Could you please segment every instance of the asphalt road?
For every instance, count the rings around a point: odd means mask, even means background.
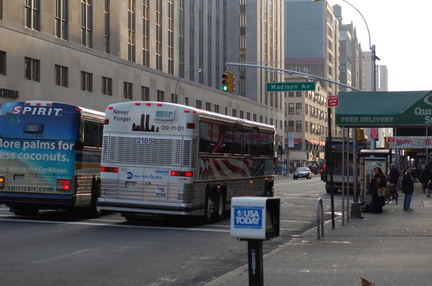
[[[217,224],[199,225],[188,224],[176,221],[148,221],[137,223],[126,222],[119,214],[109,214],[96,219],[82,219],[70,217],[67,212],[57,211],[45,211],[34,217],[18,217],[9,212],[3,204],[0,208],[0,226],[2,235],[0,237],[0,280],[2,285],[104,285],[202,285],[247,263],[247,242],[234,239],[230,235],[230,224],[229,217]],[[316,226],[316,203],[318,198],[323,198],[326,220],[330,219],[330,196],[325,193],[324,183],[320,181],[319,176],[315,176],[311,180],[286,178],[277,178],[275,186],[275,196],[281,197],[281,233],[279,237],[263,243],[264,254],[274,250],[306,230]],[[335,196],[336,208],[340,210],[340,197]]]

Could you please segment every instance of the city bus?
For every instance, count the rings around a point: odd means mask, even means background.
[[[100,190],[100,178],[99,173],[102,142],[102,130],[105,117],[104,113],[64,103],[47,101],[27,101],[23,102],[9,102],[0,104],[0,204],[6,204],[15,215],[36,215],[42,209],[62,209],[75,210],[82,214],[97,215],[98,211],[96,207],[97,200]]]
[[[232,196],[273,196],[274,183],[275,135],[275,127],[247,120],[236,118],[173,103],[136,101],[112,104],[108,106],[105,113],[106,117],[103,134],[101,169],[101,194],[98,200],[98,207],[102,210],[118,212],[128,221],[143,218],[173,216],[187,217],[189,219],[199,218],[201,222],[208,223],[221,220],[225,211],[229,210]]]

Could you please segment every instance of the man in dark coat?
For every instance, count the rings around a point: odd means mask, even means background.
[[[394,165],[395,164],[390,164],[389,177],[389,182],[392,184],[397,185],[400,176],[399,172]]]
[[[422,186],[422,189],[423,193],[426,193],[426,188],[428,191],[428,195],[430,192],[428,182],[430,181],[432,176],[432,172],[429,166],[430,165],[425,165],[424,169],[421,171],[419,180]]]

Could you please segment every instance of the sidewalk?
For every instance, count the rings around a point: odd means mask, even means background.
[[[432,198],[428,198],[422,192],[418,183],[416,189],[413,196],[411,206],[415,211],[407,212],[402,210],[404,194],[400,194],[398,205],[392,203],[385,206],[382,214],[362,213],[363,219],[352,219],[343,226],[340,217],[336,221],[335,229],[331,228],[331,223],[327,223],[325,227],[325,236],[318,240],[316,228],[311,229],[300,236],[264,257],[264,285],[286,285],[292,286],[299,285],[332,285],[336,286],[361,285],[361,276],[378,286],[387,285],[399,285],[403,286],[412,285],[432,285]],[[226,286],[249,285],[247,258],[247,243],[243,242],[245,250],[245,265],[205,285],[207,286]]]

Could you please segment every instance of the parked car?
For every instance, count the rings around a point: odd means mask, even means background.
[[[299,178],[303,178],[310,179],[312,178],[312,173],[310,169],[306,167],[300,167],[296,169],[296,170],[293,174],[293,179],[295,180]]]

